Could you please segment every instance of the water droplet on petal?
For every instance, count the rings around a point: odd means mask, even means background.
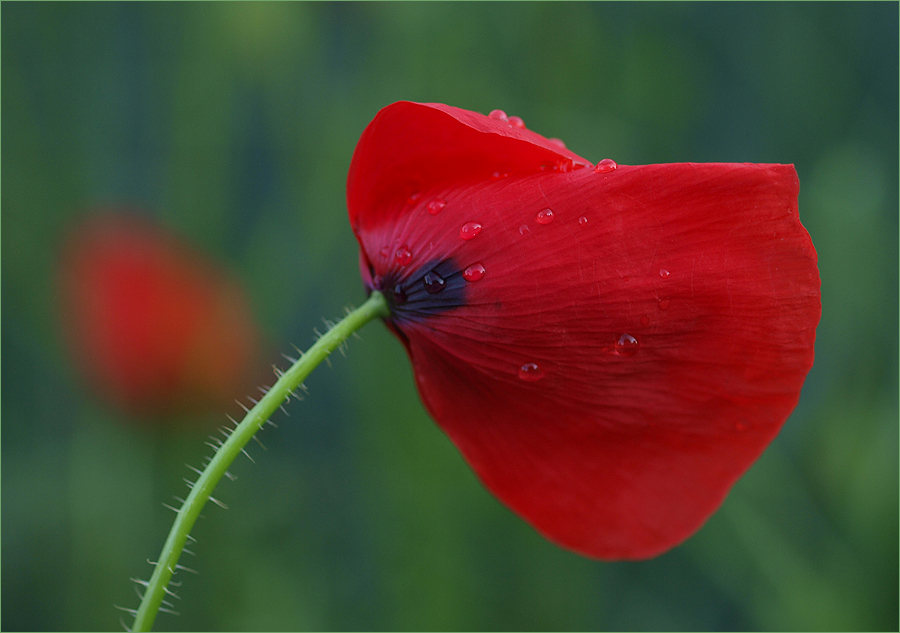
[[[616,170],[618,165],[614,160],[610,159],[603,159],[595,165],[594,171],[598,173],[607,173]]]
[[[669,277],[670,273],[668,270],[663,268],[664,269],[660,269],[659,274],[661,278],[665,279]]]
[[[543,377],[543,371],[538,364],[531,362],[523,364],[519,369],[518,374],[519,378],[525,381],[532,382],[539,380]]]
[[[417,191],[414,191],[408,195],[407,201],[410,203],[416,203],[421,197],[421,193]]]
[[[494,171],[491,175],[491,179],[494,180],[499,180],[508,177],[508,172],[498,171]]]
[[[392,292],[393,301],[395,305],[400,305],[404,304],[407,300],[407,296],[401,285],[397,284],[394,288]]]
[[[579,225],[583,225],[587,224],[588,220],[586,217],[587,216],[580,216],[578,220]]]
[[[488,116],[491,118],[506,122],[510,119],[504,111],[499,109],[495,109],[490,112]]]
[[[485,274],[485,267],[480,263],[476,263],[466,268],[462,275],[464,279],[469,282],[476,282],[482,279]]]
[[[643,315],[640,320],[641,325],[645,327],[649,325],[650,321],[650,319],[648,315]]]
[[[549,208],[545,208],[536,214],[536,220],[539,224],[546,225],[553,221],[554,215],[553,211]]]
[[[662,311],[663,311],[667,310],[670,305],[671,301],[669,298],[660,298],[658,301],[658,308]]]
[[[375,274],[372,279],[374,289],[381,291],[383,288],[383,276]]]
[[[476,222],[468,222],[461,227],[460,232],[460,237],[464,240],[468,240],[472,239],[478,235],[482,229],[482,225]]]
[[[515,116],[508,117],[508,122],[515,127],[521,129],[525,129],[525,124],[522,118]]]
[[[634,337],[628,334],[622,334],[617,340],[615,344],[615,349],[619,355],[628,357],[633,356],[638,352],[639,346],[638,340]]]
[[[390,246],[385,246],[380,250],[380,254],[382,258],[388,258],[390,254],[391,250]]]
[[[549,142],[554,145],[562,149],[565,149],[565,144],[561,139],[557,138],[548,138]]]
[[[437,198],[428,203],[427,208],[429,214],[434,215],[438,214],[446,205],[446,203],[443,199]]]
[[[524,224],[519,227],[519,233],[524,236],[530,234],[530,230],[528,226]]]
[[[410,263],[412,257],[412,253],[405,244],[396,250],[395,255],[395,263],[401,266],[405,266]]]
[[[445,280],[435,271],[431,271],[424,276],[423,281],[426,292],[430,294],[436,294],[443,290],[445,286]]]

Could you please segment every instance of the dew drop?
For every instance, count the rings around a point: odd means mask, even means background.
[[[603,159],[597,163],[593,170],[597,173],[608,173],[614,171],[618,166],[614,160],[610,159]]]
[[[393,301],[395,305],[400,305],[404,304],[407,300],[407,296],[401,285],[397,284],[394,288],[392,292]]]
[[[669,298],[660,298],[658,301],[658,308],[662,311],[664,311],[668,309],[670,305],[671,301]]]
[[[385,246],[380,250],[380,254],[382,258],[388,258],[390,254],[391,251],[390,246]]]
[[[383,288],[383,276],[375,274],[372,279],[374,289],[381,291]]]
[[[545,208],[536,214],[536,221],[542,225],[546,225],[553,221],[554,215],[553,211],[549,208]]]
[[[645,327],[649,325],[650,321],[650,319],[648,315],[643,315],[640,320],[641,325]]]
[[[430,294],[436,294],[442,291],[445,286],[445,280],[435,271],[431,271],[425,274],[423,281],[426,292]]]
[[[491,179],[496,181],[505,178],[509,176],[508,172],[498,171],[494,171],[491,175]]]
[[[460,232],[460,237],[464,240],[470,240],[477,236],[482,230],[482,225],[476,222],[468,222],[461,227]]]
[[[665,279],[669,277],[670,273],[668,270],[663,268],[664,269],[660,269],[659,274],[661,278]]]
[[[540,380],[543,376],[543,370],[538,364],[531,362],[523,364],[519,369],[518,376],[522,380],[529,382],[534,382]]]
[[[427,207],[428,213],[432,215],[436,215],[446,206],[446,202],[443,199],[437,198],[428,203]]]
[[[561,139],[557,138],[550,138],[548,139],[550,143],[557,146],[558,148],[565,149],[565,144]]]
[[[491,111],[488,115],[491,118],[506,122],[510,119],[504,111],[499,109],[496,109]]]
[[[522,118],[515,116],[508,117],[508,122],[515,127],[521,129],[525,129],[525,124]]]
[[[638,352],[639,346],[638,340],[634,337],[628,334],[622,334],[617,340],[615,344],[615,349],[619,355],[628,357],[633,356]]]
[[[587,216],[580,216],[578,220],[579,225],[583,225],[587,224],[588,220],[586,217]]]
[[[469,282],[476,282],[482,279],[485,274],[485,267],[480,263],[476,263],[466,268],[463,273],[463,278]]]
[[[524,224],[519,227],[519,233],[524,236],[530,234],[530,230],[528,226]]]
[[[412,252],[404,245],[396,250],[395,255],[395,263],[401,266],[405,266],[411,262],[412,256]]]
[[[421,193],[417,191],[414,191],[408,195],[407,202],[410,203],[416,203],[421,197]]]

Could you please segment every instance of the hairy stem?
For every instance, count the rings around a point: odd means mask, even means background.
[[[200,475],[180,509],[161,552],[136,614],[132,631],[149,631],[165,597],[171,577],[179,567],[178,561],[195,521],[219,481],[250,439],[314,369],[352,334],[374,318],[388,316],[387,304],[381,292],[373,291],[367,301],[332,327],[284,373],[264,396],[247,414],[241,422],[218,449],[210,462]]]

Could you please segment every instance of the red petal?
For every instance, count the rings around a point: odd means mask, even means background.
[[[812,361],[815,330],[821,310],[815,251],[797,216],[797,175],[790,165],[675,164],[617,168],[613,171],[525,172],[499,180],[467,178],[456,183],[441,176],[421,182],[428,195],[412,203],[382,193],[356,212],[364,275],[371,285],[376,277],[400,286],[407,301],[395,304],[390,324],[408,348],[423,402],[491,491],[552,541],[590,556],[609,559],[651,557],[685,540],[718,508],[731,486],[766,448],[794,407]],[[366,183],[367,165],[356,160],[375,152],[364,134],[351,174],[349,199],[356,199],[354,172]],[[419,129],[416,148],[458,124],[429,119],[439,130]],[[476,154],[489,157],[497,135],[477,130]],[[429,271],[441,273],[444,288],[433,295],[421,288]],[[483,227],[473,239],[462,239],[460,229],[468,222]],[[390,256],[399,244],[411,253],[405,266]],[[465,281],[464,272],[477,262],[482,271],[478,281]],[[434,216],[427,211],[428,200],[438,197],[447,204]],[[399,149],[384,146],[379,156],[389,164]],[[415,164],[415,150],[402,159]]]
[[[511,123],[446,105],[398,102],[381,110],[365,131],[355,151],[348,178],[348,204],[351,224],[357,232],[365,231],[367,226],[385,213],[396,219],[403,201],[427,194],[430,189],[484,180],[492,176],[500,177],[543,170],[570,170],[591,166],[589,162],[540,135]]]

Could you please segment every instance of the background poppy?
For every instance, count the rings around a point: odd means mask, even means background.
[[[143,417],[182,415],[204,416],[227,408],[238,394],[248,393],[259,376],[258,333],[241,286],[183,240],[133,213],[112,211],[91,217],[73,227],[62,248],[57,281],[61,304],[61,322],[75,368],[98,394],[127,413]]]

